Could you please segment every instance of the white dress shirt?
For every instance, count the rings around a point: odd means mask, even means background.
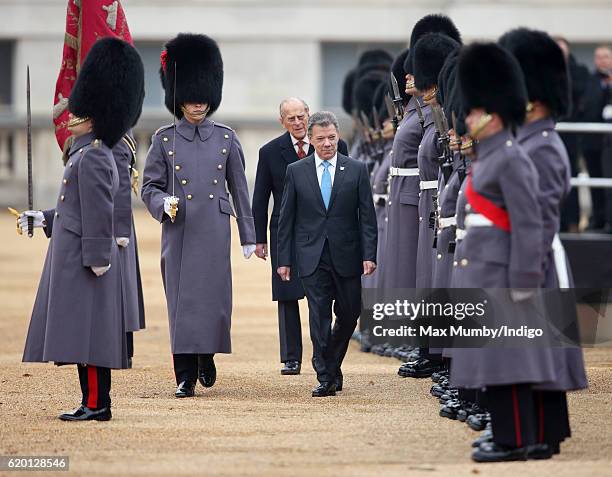
[[[324,171],[323,160],[319,158],[319,157],[315,151],[315,160],[316,170],[319,186],[321,186],[322,176]],[[333,187],[337,158],[337,154],[327,162],[331,163],[328,168],[331,178],[331,184]]]
[[[310,143],[307,135],[301,140],[305,143],[304,144],[302,149],[306,156],[308,155],[309,147]],[[294,147],[294,149],[299,155],[298,148],[298,144],[296,144],[300,141],[294,137],[290,134],[291,140]]]

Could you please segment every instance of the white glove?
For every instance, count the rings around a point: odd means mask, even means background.
[[[246,244],[248,245],[243,245],[243,254],[246,259],[249,259],[256,249],[256,245],[254,244]]]
[[[528,289],[511,289],[510,292],[511,298],[513,302],[518,303],[527,300],[531,298],[535,295],[535,291]]]
[[[127,237],[116,237],[116,241],[118,245],[125,248],[126,247],[129,245],[129,238]]]
[[[178,197],[168,196],[164,198],[164,212],[171,218],[172,218],[171,211],[170,213],[172,203],[177,203],[178,205]]]
[[[44,218],[44,214],[40,211],[35,211],[29,210],[20,214],[18,221],[18,225],[22,231],[23,234],[27,234],[28,230],[28,217],[33,217],[33,227],[38,228],[45,227],[46,223]]]
[[[111,264],[108,264],[110,265],[100,267],[96,266],[94,266],[90,267],[94,274],[98,277],[102,276],[104,274],[111,268]]]

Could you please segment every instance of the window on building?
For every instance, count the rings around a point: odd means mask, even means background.
[[[321,46],[322,68],[322,106],[326,109],[337,111],[341,111],[342,95],[342,88],[345,76],[356,65],[361,54],[367,50],[376,48],[387,50],[393,57],[398,54],[407,46],[402,43],[374,43],[332,42],[324,42]]]
[[[163,42],[147,41],[140,42],[136,41],[135,46],[140,54],[143,61],[145,73],[145,96],[143,108],[150,111],[159,110],[163,109],[164,101],[164,94],[161,86],[159,74],[160,60],[160,55],[163,46]]]
[[[0,40],[0,112],[10,110],[12,106],[12,88],[13,66],[13,60],[14,42],[12,41]]]

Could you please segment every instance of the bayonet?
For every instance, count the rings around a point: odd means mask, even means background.
[[[384,139],[383,135],[382,126],[378,112],[377,108],[374,105],[372,109],[376,144],[376,155],[375,160],[380,163],[384,157]]]
[[[396,115],[398,122],[403,118],[404,114],[404,109],[403,100],[400,93],[398,82],[393,73],[391,73],[391,82],[393,93],[393,101]]]
[[[399,126],[399,121],[396,115],[395,107],[393,101],[387,93],[384,98],[384,99],[388,114],[392,121],[394,128],[396,132]]]
[[[418,98],[414,95],[415,108],[422,128],[424,128],[424,125],[425,121],[423,112],[420,104]]]
[[[27,165],[28,199],[28,210],[33,210],[33,185],[32,162],[32,130],[31,107],[30,76],[29,64],[27,67],[27,143]],[[33,217],[28,216],[28,237],[33,237],[34,230],[33,223]]]

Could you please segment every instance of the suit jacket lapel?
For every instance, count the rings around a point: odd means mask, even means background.
[[[329,206],[328,210],[331,210],[338,192],[342,186],[346,172],[345,165],[346,167],[346,156],[342,155],[338,153],[336,167]]]
[[[291,139],[290,133],[286,132],[283,136],[283,139],[281,143],[281,155],[286,162],[290,164],[299,160]]]
[[[314,154],[302,159],[302,161],[308,161],[306,176],[313,190],[313,192],[317,198],[317,202],[321,208],[325,211],[325,207],[322,196],[321,191],[318,180],[316,169]]]

